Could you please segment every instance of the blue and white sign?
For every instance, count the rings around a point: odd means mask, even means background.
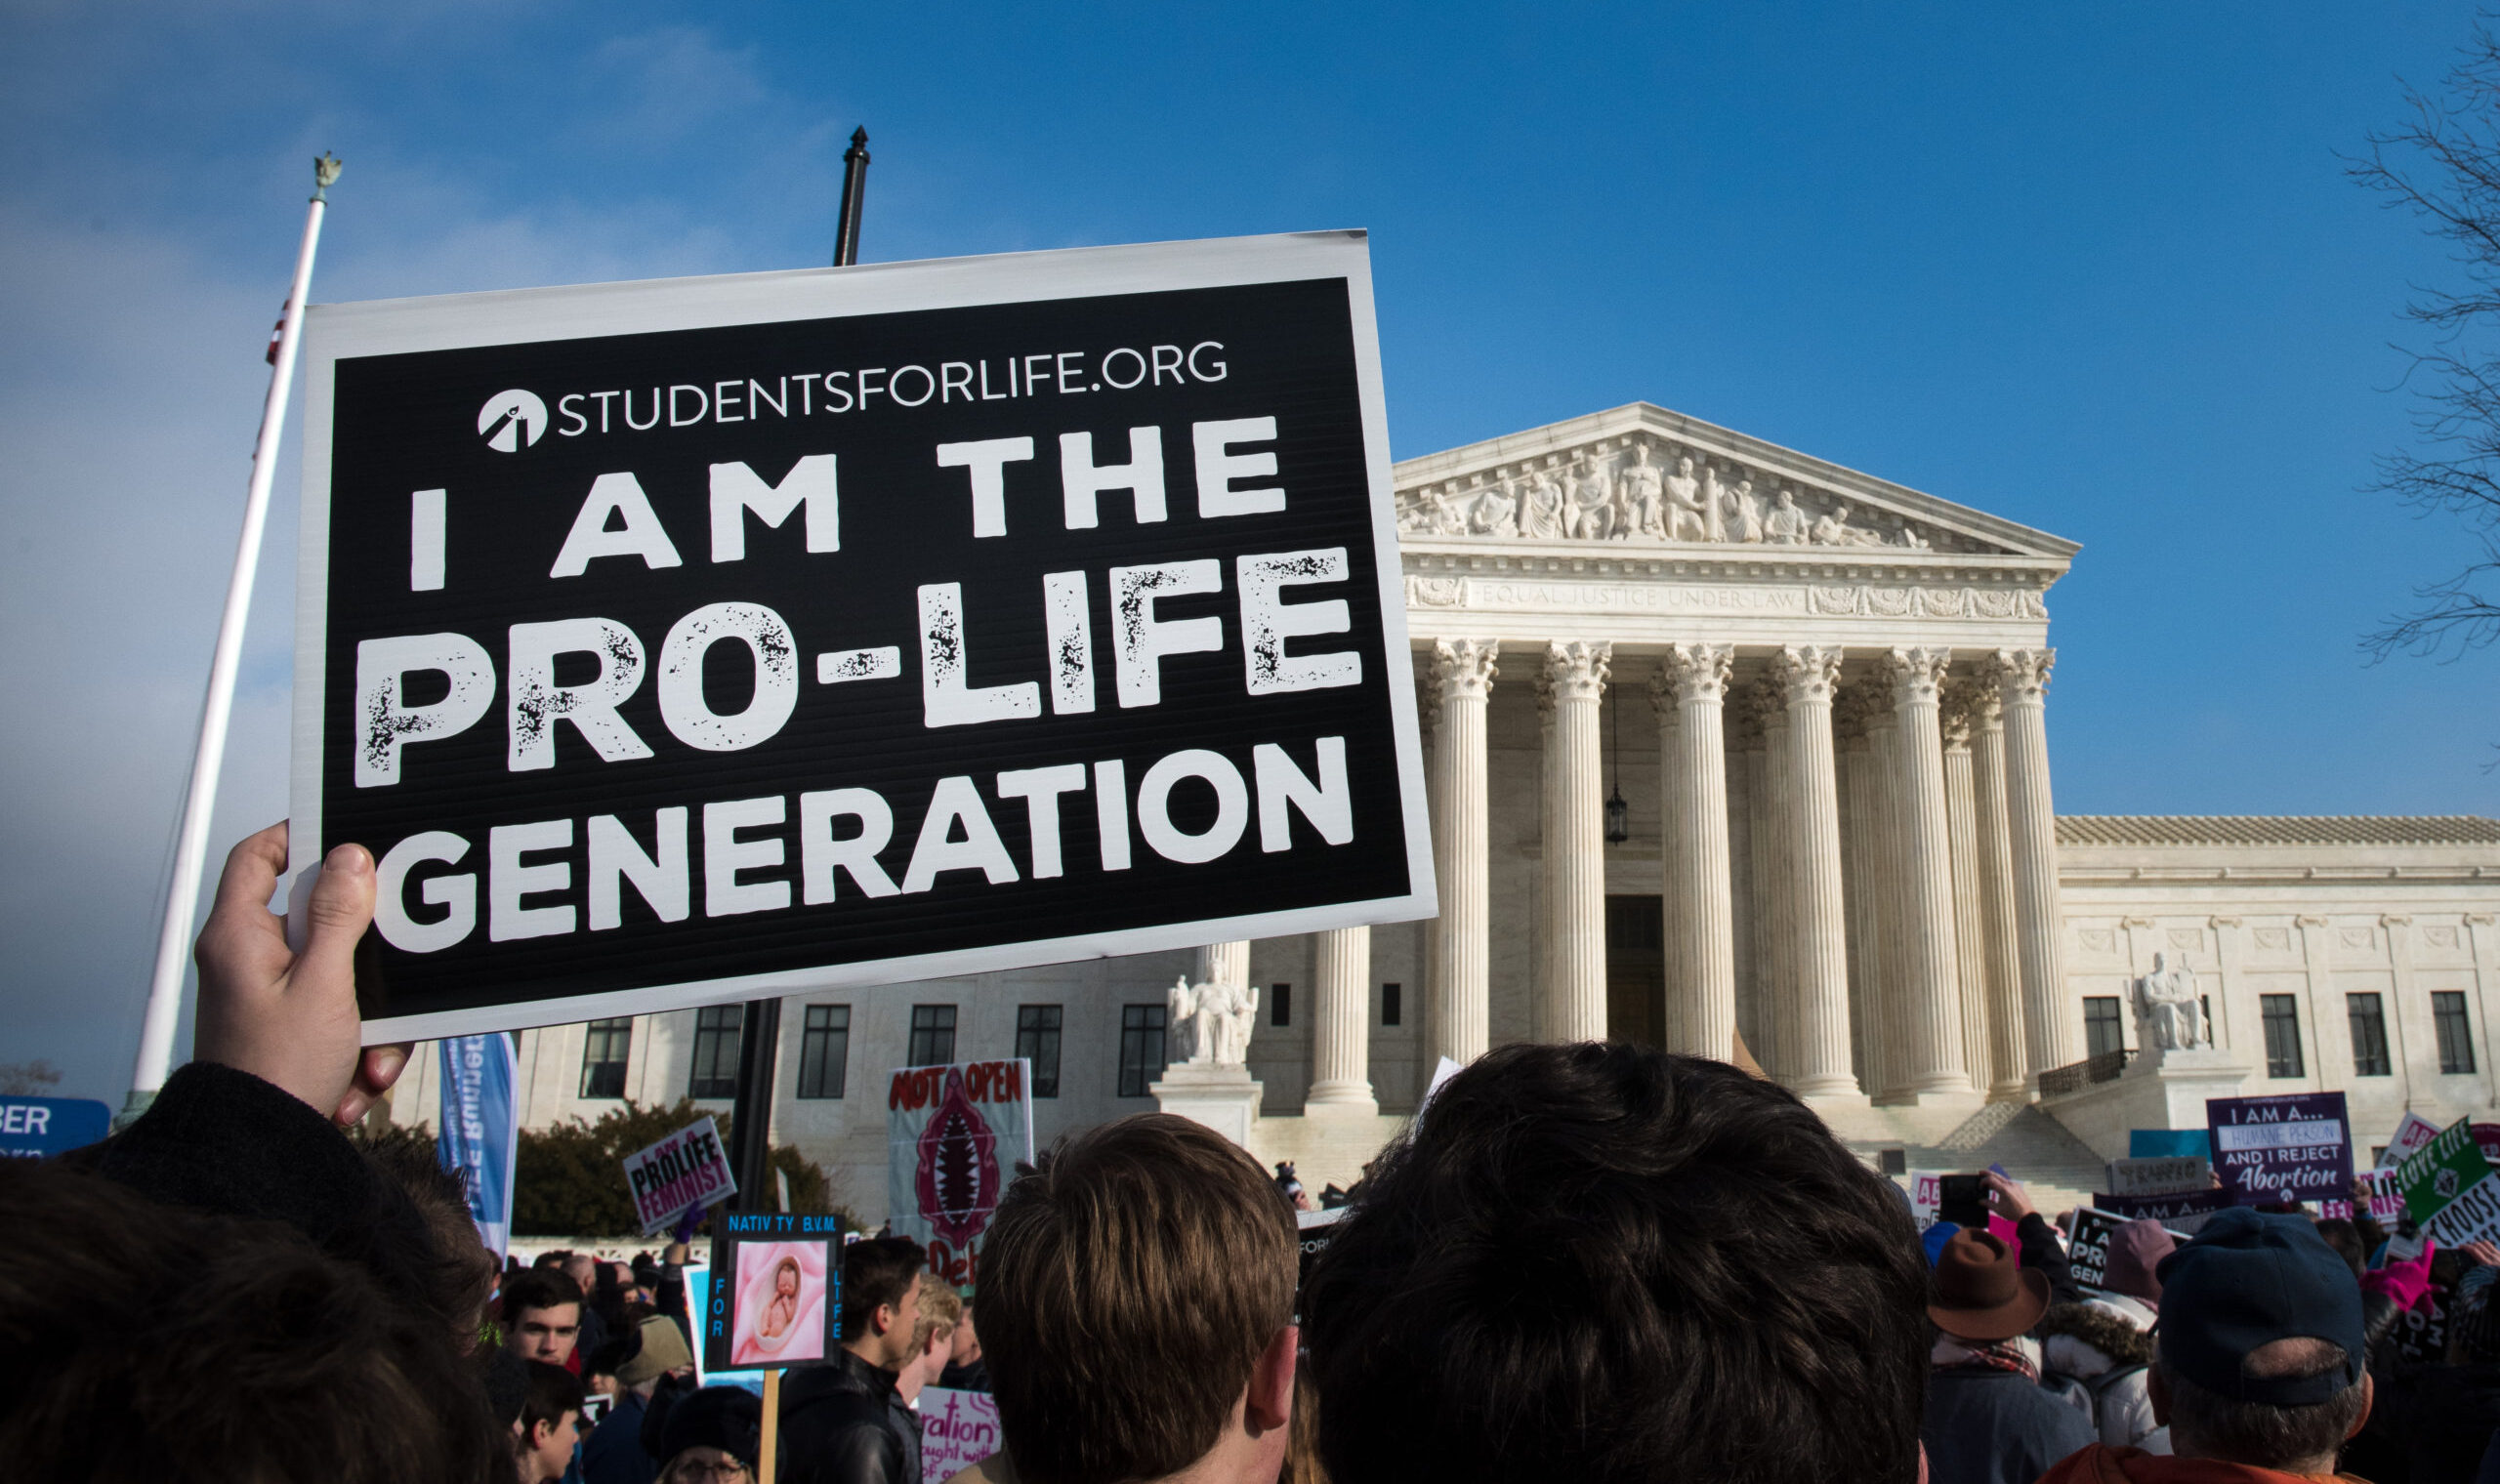
[[[444,1167],[460,1177],[483,1244],[499,1257],[509,1251],[518,1126],[514,1103],[516,1066],[511,1039],[502,1033],[446,1038],[440,1041],[441,1105],[438,1156]]]
[[[99,1100],[21,1095],[0,1095],[0,1157],[39,1159],[54,1156],[103,1139],[108,1131],[109,1111],[104,1103]]]

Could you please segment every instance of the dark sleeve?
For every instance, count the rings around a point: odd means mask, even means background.
[[[905,1479],[901,1449],[892,1433],[881,1423],[870,1422],[839,1427],[817,1436],[812,1447],[799,1444],[785,1427],[777,1475],[783,1484],[921,1484],[917,1479]]]
[[[2084,1296],[2072,1278],[2068,1258],[2059,1244],[2055,1230],[2036,1211],[2022,1217],[2018,1227],[2021,1265],[2039,1269],[2049,1278],[2054,1302],[2081,1302]]]
[[[248,1073],[214,1063],[193,1062],[175,1071],[146,1113],[123,1132],[82,1152],[76,1163],[159,1202],[288,1224],[332,1257],[360,1263],[393,1285],[409,1279],[409,1263],[431,1261],[434,1242],[406,1192],[378,1170],[329,1119],[293,1095]]]

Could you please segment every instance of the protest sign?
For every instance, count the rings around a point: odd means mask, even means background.
[[[2238,1205],[2263,1205],[2285,1201],[2347,1203],[2354,1173],[2343,1092],[2207,1099],[2214,1169]]]
[[[2235,1204],[2230,1191],[2209,1188],[2204,1190],[2161,1195],[2126,1195],[2104,1193],[2094,1195],[2093,1206],[2101,1211],[2128,1219],[2150,1218],[2161,1222],[2165,1227],[2191,1234],[2199,1230],[2212,1214]]]
[[[2210,1140],[2207,1129],[2189,1130],[2131,1130],[2129,1155],[2138,1158],[2186,1157],[2209,1158]]]
[[[2408,1110],[2399,1121],[2376,1163],[2380,1169],[2393,1169],[2400,1165],[2404,1159],[2426,1145],[2438,1134],[2441,1127]]]
[[[513,1041],[502,1033],[445,1038],[439,1042],[440,1110],[438,1143],[438,1162],[460,1179],[473,1219],[487,1250],[500,1257],[510,1251],[512,1203],[519,1127],[515,1106],[516,1065]]]
[[[2445,1249],[2478,1240],[2500,1240],[2500,1180],[2475,1141],[2468,1121],[2459,1119],[2406,1158],[2396,1171],[2406,1207],[2418,1227]]]
[[[100,1140],[107,1134],[110,1112],[101,1100],[9,1094],[0,1096],[0,1158],[45,1159]]]
[[[2487,1161],[2500,1169],[2500,1124],[2476,1123],[2471,1126],[2472,1136]]]
[[[2109,1245],[2117,1229],[2133,1218],[2091,1207],[2075,1211],[2068,1240],[2068,1255],[2074,1281],[2086,1287],[2098,1289],[2104,1286]]]
[[[1002,1451],[1003,1441],[995,1399],[990,1393],[930,1386],[922,1388],[917,1409],[923,1435],[921,1452],[923,1484],[940,1484],[952,1475]]]
[[[2416,1366],[2446,1365],[2452,1294],[2446,1289],[2434,1285],[2414,1306],[2398,1313],[2389,1337],[2397,1357]]]
[[[2212,1186],[2210,1162],[2202,1156],[2172,1156],[2153,1158],[2125,1158],[2106,1162],[2110,1191],[2124,1195],[2161,1195],[2207,1189]]]
[[[622,1163],[644,1233],[648,1234],[671,1224],[690,1209],[715,1205],[736,1194],[735,1179],[711,1116],[707,1116],[625,1158]]]
[[[2356,1174],[2356,1179],[2367,1191],[2368,1215],[2384,1228],[2393,1229],[2405,1209],[2398,1170],[2374,1170]]]
[[[716,1237],[702,1307],[702,1365],[705,1372],[780,1370],[829,1360],[841,1344],[841,1225],[835,1216],[729,1212],[722,1215],[723,1232]]]
[[[889,1220],[895,1234],[921,1243],[928,1251],[930,1270],[939,1281],[958,1287],[977,1284],[979,1245],[1017,1164],[1033,1160],[1029,1061],[1013,1059],[896,1069],[889,1088]]]
[[[1340,1208],[1296,1213],[1299,1242],[1299,1261],[1293,1323],[1301,1324],[1301,1296],[1307,1285],[1315,1260],[1333,1239],[1337,1223],[1348,1208]]]
[[[357,985],[369,1040],[509,1028],[1430,917],[1436,908],[1365,236],[1336,232],[319,307],[310,310],[292,805],[297,867],[351,840],[378,858],[377,955]]]

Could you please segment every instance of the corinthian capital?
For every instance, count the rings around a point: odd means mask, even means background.
[[[1998,649],[1985,667],[1988,678],[1998,688],[2002,699],[2008,703],[2025,702],[2037,705],[2043,698],[2057,655],[2053,648],[2027,649]]]
[[[1892,698],[1896,706],[1934,702],[1938,701],[1943,678],[1952,657],[1950,649],[1904,646],[1895,646],[1884,656],[1883,669],[1893,693]]]
[[[2000,705],[1994,687],[1968,675],[1946,679],[1940,693],[1940,722],[1944,741],[1948,750],[1968,747],[1975,732],[2001,725]]]
[[[1581,700],[1594,701],[1601,699],[1610,673],[1611,642],[1550,640],[1547,647],[1541,682],[1554,701]]]
[[[1438,639],[1435,644],[1433,673],[1436,686],[1442,699],[1474,698],[1482,699],[1486,696],[1498,672],[1495,663],[1499,647],[1496,639]]]
[[[1772,674],[1783,694],[1785,704],[1791,706],[1815,701],[1830,702],[1838,682],[1843,661],[1843,649],[1836,645],[1812,646],[1789,645],[1772,660]]]
[[[1663,696],[1672,696],[1676,701],[1722,700],[1732,670],[1733,646],[1697,643],[1673,644],[1662,660],[1653,686]]]

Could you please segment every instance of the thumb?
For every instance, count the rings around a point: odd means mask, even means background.
[[[353,983],[353,954],[374,916],[376,886],[373,859],[361,845],[350,844],[338,845],[325,856],[307,905],[311,928],[292,978],[301,983],[307,969],[345,983]]]

